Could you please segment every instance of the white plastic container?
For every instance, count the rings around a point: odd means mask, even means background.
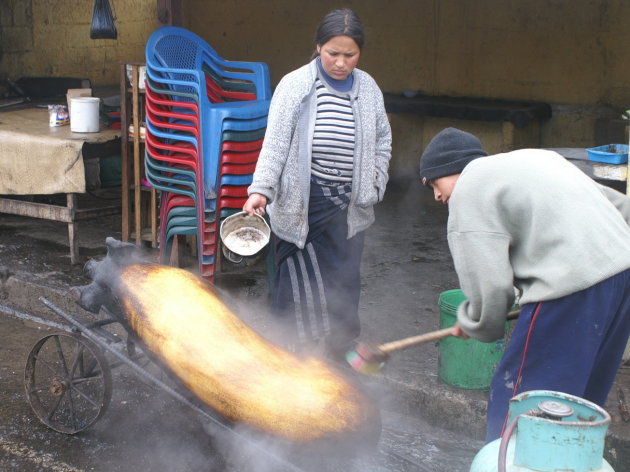
[[[86,133],[95,132],[99,132],[99,114],[100,98],[96,97],[77,97],[71,99],[71,109],[70,124],[72,132]]]

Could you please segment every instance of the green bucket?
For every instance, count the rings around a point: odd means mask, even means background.
[[[439,341],[438,374],[440,379],[451,386],[466,389],[488,390],[495,369],[503,354],[505,347],[505,339],[490,343],[486,343],[473,339],[463,339],[450,336]],[[438,302],[440,309],[440,328],[447,328],[453,326],[456,321],[457,308],[466,298],[460,289],[446,291],[441,293]],[[506,333],[508,328],[508,323],[506,323]]]

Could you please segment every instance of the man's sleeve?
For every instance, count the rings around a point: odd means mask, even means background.
[[[602,192],[608,199],[617,208],[624,218],[630,226],[630,200],[627,196],[622,193],[604,185],[598,184]]]
[[[496,341],[504,336],[506,316],[514,302],[513,272],[509,259],[509,237],[505,234],[493,232],[470,231],[466,232],[450,232],[448,236],[449,245],[461,288],[467,299],[458,309],[458,319],[464,332],[474,338],[484,342]]]

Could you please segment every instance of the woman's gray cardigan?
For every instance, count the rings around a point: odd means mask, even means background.
[[[286,75],[276,87],[270,106],[266,133],[252,182],[248,189],[249,194],[258,193],[267,197],[272,230],[280,238],[303,248],[308,234],[308,210],[310,186],[312,141],[316,114],[315,80],[317,75],[317,66],[314,59],[308,64]],[[355,121],[355,149],[351,200],[348,210],[348,238],[370,226],[374,220],[373,205],[382,200],[388,179],[388,168],[391,155],[391,130],[385,110],[382,92],[369,74],[359,69],[354,69],[354,82],[350,95]]]

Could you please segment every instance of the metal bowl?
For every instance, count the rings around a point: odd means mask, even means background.
[[[224,219],[221,224],[220,229],[220,237],[224,247],[229,253],[223,252],[230,261],[238,263],[242,258],[255,255],[269,243],[271,232],[270,228],[264,218],[258,215],[249,215],[245,212],[239,212]],[[242,257],[238,260],[238,257],[232,257],[230,253]]]

